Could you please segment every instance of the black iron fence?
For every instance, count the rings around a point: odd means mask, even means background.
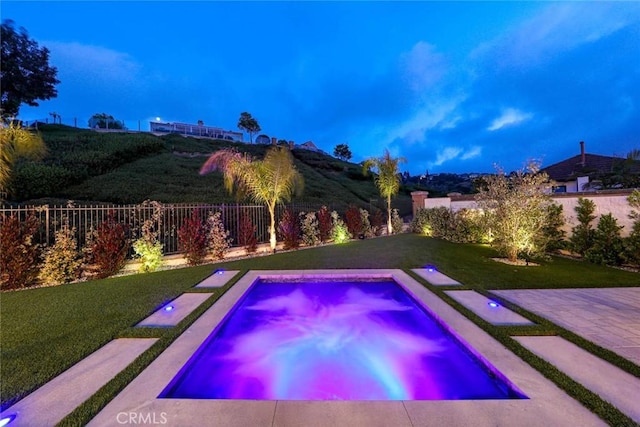
[[[203,221],[212,213],[220,212],[222,222],[230,233],[233,247],[237,245],[241,218],[247,215],[256,228],[256,236],[259,243],[269,242],[268,230],[270,219],[267,207],[262,205],[236,204],[160,204],[155,202],[138,205],[47,206],[0,207],[0,215],[17,215],[22,221],[31,213],[39,219],[40,226],[35,238],[37,242],[46,246],[53,244],[56,232],[61,229],[65,221],[75,230],[79,248],[85,246],[88,232],[95,229],[111,214],[116,221],[127,225],[135,237],[144,221],[159,215],[161,219],[158,226],[159,237],[163,244],[163,254],[178,254],[178,229],[182,226],[184,218],[190,217],[194,210]],[[299,204],[278,205],[276,209],[276,225],[287,207],[295,213],[318,211],[322,206],[315,204]],[[332,210],[344,208],[327,206]]]

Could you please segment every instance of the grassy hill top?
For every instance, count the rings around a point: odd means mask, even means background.
[[[106,202],[122,204],[136,204],[148,199],[168,203],[223,203],[239,201],[223,189],[222,174],[214,173],[203,177],[197,173],[209,154],[221,148],[232,147],[260,158],[270,146],[235,143],[229,141],[193,138],[176,135],[156,136],[144,133],[102,133],[59,125],[44,125],[40,130],[48,149],[47,157],[38,162],[21,161],[17,164],[13,182],[14,194],[11,201],[61,203],[71,200],[82,202]],[[303,174],[305,181],[304,193],[293,201],[342,206],[353,204],[369,209],[373,206],[385,207],[371,176],[364,177],[360,165],[342,161],[328,155],[295,148],[292,152],[297,169]],[[403,187],[392,203],[405,215],[411,212],[410,188]]]

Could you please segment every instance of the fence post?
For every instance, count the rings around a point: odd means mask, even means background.
[[[46,239],[47,247],[50,246],[50,215],[49,206],[45,204],[45,221]]]

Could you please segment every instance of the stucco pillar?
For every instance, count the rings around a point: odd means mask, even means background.
[[[418,209],[426,207],[424,202],[426,198],[427,199],[429,192],[427,191],[418,191],[414,192],[411,192],[413,212],[413,216],[415,217]]]

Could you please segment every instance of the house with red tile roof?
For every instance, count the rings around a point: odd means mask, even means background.
[[[580,154],[567,159],[544,168],[540,171],[546,173],[556,183],[553,187],[553,193],[574,192],[579,192],[601,188],[603,187],[601,180],[603,176],[612,175],[621,171],[623,167],[627,167],[628,172],[634,174],[640,174],[640,161],[634,160],[630,160],[620,157],[614,157],[585,153],[585,144],[582,140],[580,143]]]

